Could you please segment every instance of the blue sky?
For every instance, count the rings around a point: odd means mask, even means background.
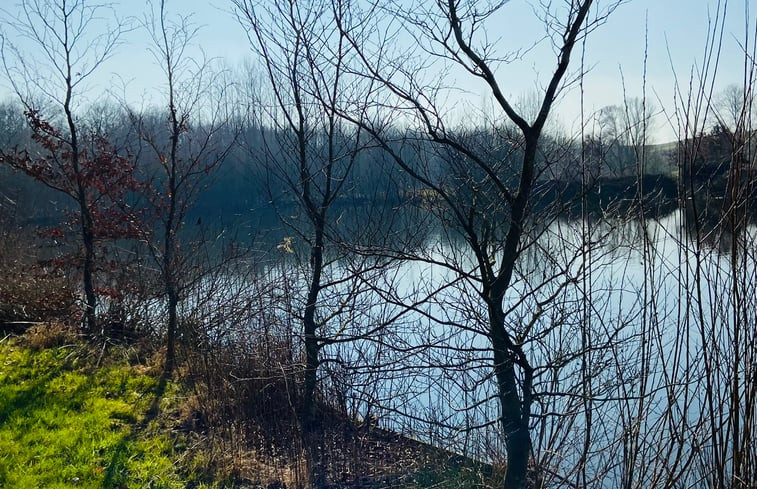
[[[674,69],[682,84],[687,84],[693,67],[701,63],[708,27],[708,16],[715,16],[717,0],[630,0],[618,8],[606,23],[591,35],[586,43],[585,66],[591,67],[584,80],[584,115],[607,105],[623,104],[622,72],[628,97],[640,97],[646,41],[647,51],[647,95],[655,106],[671,111],[674,91]],[[147,103],[155,98],[162,83],[162,75],[148,51],[144,33],[136,29],[127,35],[115,54],[92,79],[84,95],[88,101],[97,101],[107,89],[122,94],[132,103]],[[229,12],[231,4],[224,0],[173,0],[168,2],[169,13],[193,14],[192,20],[202,27],[196,40],[196,50],[200,45],[207,57],[222,58],[227,67],[236,68],[252,58],[244,32]],[[490,39],[497,39],[504,52],[531,45],[543,37],[544,27],[533,14],[531,3],[525,0],[511,0],[504,8],[501,15],[487,26]],[[524,99],[535,91],[535,87],[546,82],[555,60],[549,43],[542,41],[521,61],[500,67],[497,73],[507,94],[515,100]],[[718,89],[740,81],[743,70],[743,53],[737,41],[744,38],[745,24],[744,0],[729,2],[723,52],[717,83]],[[557,109],[558,124],[572,132],[580,125],[580,97],[577,89],[564,94]],[[450,82],[466,90],[462,107],[484,107],[489,99],[484,88],[462,76]],[[123,0],[115,4],[121,15],[141,16],[143,2]],[[654,126],[658,143],[671,139],[673,133],[662,118],[658,117]],[[8,83],[3,79],[0,94],[8,98]],[[573,67],[578,69],[581,51],[573,57]],[[13,12],[12,0],[3,0],[8,11]],[[754,14],[750,14],[749,25],[754,30]],[[11,42],[19,42],[10,35]]]

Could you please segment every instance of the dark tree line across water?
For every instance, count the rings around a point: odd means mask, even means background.
[[[626,158],[608,152],[615,142],[591,143],[596,155],[596,173],[585,183],[575,171],[580,159],[581,147],[576,143],[568,144],[546,138],[545,147],[560,148],[562,161],[549,165],[549,172],[537,181],[534,200],[537,206],[549,206],[558,203],[567,215],[575,214],[579,202],[586,197],[594,213],[630,206],[641,190],[650,203],[660,204],[661,210],[649,209],[658,215],[668,213],[692,193],[715,213],[728,193],[731,158],[733,147],[724,128],[718,126],[696,139],[702,147],[692,165],[685,167],[682,178],[676,178],[677,148],[665,143],[664,150],[652,145],[648,150],[657,162],[655,166],[669,169],[666,173],[637,175],[633,165],[622,167],[607,158],[632,159],[633,147],[620,148],[631,155]],[[274,130],[250,127],[240,130],[242,136],[235,136],[236,128],[228,128],[218,137],[231,141],[238,137],[245,140],[245,144],[233,148],[208,180],[207,187],[195,197],[188,221],[222,222],[230,225],[241,220],[259,222],[262,228],[279,227],[273,214],[276,209],[287,209],[293,213],[299,204],[297,195],[281,181],[271,178],[261,157],[250,153],[247,148],[259,144],[266,137],[274,141],[279,139]],[[349,178],[347,189],[335,203],[343,207],[382,205],[396,206],[406,201],[423,199],[423,192],[413,180],[393,172],[391,159],[378,148],[361,154]],[[20,171],[3,164],[0,182],[1,207],[5,222],[22,226],[37,224],[57,225],[72,204]],[[28,147],[30,140],[22,108],[11,102],[5,102],[0,109],[2,116],[3,147],[5,151]],[[109,138],[123,155],[140,154],[130,137],[130,122],[124,113],[120,120],[109,120]],[[137,172],[146,179],[156,171],[155,161],[147,156],[136,156]],[[497,139],[497,135],[481,129],[472,136],[483,144]],[[490,157],[496,159],[508,154],[511,161],[517,162],[517,153],[504,149]],[[440,160],[436,170],[440,175],[450,168]],[[515,185],[516,171],[511,173],[511,185]],[[467,192],[465,181],[458,191]],[[110,115],[119,113],[115,109],[104,112]],[[398,147],[403,145],[402,136],[398,135]],[[754,205],[757,199],[751,197],[747,200]],[[752,183],[750,196],[756,192]]]

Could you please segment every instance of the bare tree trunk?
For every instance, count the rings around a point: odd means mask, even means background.
[[[90,334],[96,332],[96,317],[97,299],[94,286],[95,256],[95,242],[93,218],[89,207],[90,203],[84,183],[79,157],[79,145],[77,127],[71,109],[71,103],[73,91],[72,78],[72,70],[68,51],[66,51],[66,95],[63,105],[70,134],[71,160],[73,170],[76,180],[76,188],[82,237],[82,243],[84,247],[83,274],[83,284],[85,296],[85,330]]]
[[[166,343],[166,356],[164,368],[164,374],[170,376],[174,368],[176,355],[175,353],[176,335],[178,322],[177,315],[177,309],[179,300],[177,291],[175,287],[168,287],[168,301],[167,305],[168,311],[168,315]]]
[[[168,319],[166,337],[166,357],[164,371],[167,376],[171,374],[175,364],[175,347],[178,324],[177,311],[179,299],[179,293],[177,281],[176,232],[177,225],[176,220],[177,197],[178,191],[176,180],[177,167],[178,163],[177,156],[178,139],[181,131],[174,102],[174,85],[171,59],[167,56],[169,87],[169,109],[171,129],[171,146],[169,160],[170,169],[168,175],[168,204],[169,208],[164,230],[164,250],[162,266],[165,290],[167,298]]]
[[[94,289],[94,279],[95,259],[94,248],[95,244],[94,239],[94,234],[92,229],[91,218],[88,225],[84,223],[86,219],[83,214],[82,219],[82,238],[85,250],[84,254],[83,273],[83,284],[85,295],[86,304],[85,317],[85,327],[87,332],[92,333],[96,332],[97,319],[96,318],[97,298]]]
[[[320,290],[323,267],[324,228],[323,224],[315,230],[315,240],[310,256],[312,271],[304,314],[303,322],[306,362],[304,376],[303,411],[303,420],[306,430],[314,424],[316,415],[315,406],[315,392],[317,384],[317,371],[320,364],[319,355],[321,344],[317,335],[318,326],[316,321],[317,303]]]
[[[531,441],[528,424],[529,410],[521,401],[515,367],[515,362],[512,351],[507,345],[507,340],[493,331],[492,338],[494,364],[493,367],[497,381],[499,402],[501,407],[501,422],[504,433],[507,455],[507,469],[504,484],[504,489],[526,488],[529,459],[531,450]],[[501,306],[499,310],[501,316]]]

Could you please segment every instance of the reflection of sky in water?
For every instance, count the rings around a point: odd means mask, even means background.
[[[730,255],[722,254],[708,242],[699,249],[683,231],[680,210],[658,220],[593,222],[554,220],[525,252],[504,302],[509,332],[519,335],[535,371],[538,395],[533,408],[534,445],[549,465],[566,467],[578,460],[586,429],[582,394],[591,392],[594,429],[591,444],[597,448],[590,464],[596,469],[621,457],[617,443],[631,424],[650,451],[657,443],[665,415],[667,384],[684,400],[676,408],[677,423],[691,423],[691,440],[701,419],[702,334],[717,345],[718,354],[727,357],[732,339],[733,311],[730,275]],[[323,291],[321,303],[321,319],[331,314],[325,334],[346,339],[354,335],[369,334],[365,339],[332,345],[324,350],[323,382],[341,389],[353,413],[378,415],[385,426],[467,453],[495,459],[502,452],[500,427],[493,423],[499,413],[491,376],[489,342],[485,335],[486,311],[475,292],[476,283],[463,279],[440,263],[452,260],[471,271],[475,264],[463,245],[431,236],[424,261],[410,261],[377,272],[356,285],[348,283]],[[246,278],[240,269],[240,278],[217,287],[230,295],[254,296],[269,283],[280,297],[272,307],[249,305],[264,311],[269,321],[289,326],[289,334],[299,336],[296,308],[303,306],[303,270],[297,270],[288,259],[265,267]],[[755,305],[755,254],[738,257],[749,294],[742,299]],[[326,276],[338,278],[355,265],[341,259]],[[715,383],[716,396],[727,396],[727,385]],[[562,416],[539,417],[545,413],[571,413],[570,422]],[[618,480],[617,467],[609,472],[606,480]],[[345,302],[349,285],[359,292]],[[592,246],[584,246],[582,236],[591,234]],[[585,347],[593,348],[588,356],[577,354]],[[701,277],[701,294],[696,293],[697,276]],[[286,310],[285,301],[295,301],[294,308]],[[753,226],[746,231],[753,237],[757,232]],[[635,396],[644,391],[644,404]]]
[[[730,298],[716,293],[730,288],[729,257],[705,246],[698,250],[690,239],[683,236],[680,211],[657,220],[594,223],[591,229],[581,229],[581,222],[554,221],[524,256],[504,304],[508,311],[508,327],[514,335],[528,330],[523,344],[536,370],[537,389],[543,392],[560,392],[564,395],[542,395],[534,405],[535,445],[548,452],[552,443],[569,432],[580,439],[584,421],[578,419],[568,427],[551,418],[539,425],[540,412],[578,412],[583,404],[577,400],[582,387],[579,350],[587,344],[597,349],[588,356],[591,392],[601,400],[592,407],[604,418],[602,430],[592,443],[602,444],[618,440],[637,408],[646,416],[637,429],[651,437],[664,404],[663,391],[650,393],[677,376],[689,377],[700,350],[700,323],[692,314],[700,305],[692,289],[698,274],[703,280],[701,307],[714,338],[727,343],[730,320]],[[417,436],[488,457],[493,453],[482,446],[498,446],[498,425],[467,431],[467,427],[484,425],[498,415],[489,365],[488,340],[484,335],[486,311],[473,292],[475,284],[460,280],[455,287],[436,290],[454,279],[457,274],[443,266],[414,261],[397,267],[395,279],[399,280],[398,295],[406,300],[428,294],[431,299],[392,328],[395,343],[406,349],[401,355],[391,351],[387,343],[382,353],[397,370],[372,387],[377,403],[385,403],[384,422],[397,429],[412,426]],[[453,257],[468,270],[473,261],[453,246],[433,244],[426,258],[441,261]],[[646,404],[641,409],[635,401],[617,402],[608,399],[641,390],[640,374],[646,374]],[[580,443],[575,443],[574,452],[566,451],[550,463],[569,464],[576,460]],[[694,416],[701,407],[700,397],[690,396],[682,412]],[[593,246],[582,246],[584,232],[591,232]],[[433,419],[437,427],[413,421],[413,417]],[[744,266],[754,271],[754,256],[744,258]],[[380,349],[357,346],[362,354]],[[340,354],[348,359],[350,347],[342,347]],[[608,458],[599,456],[593,463],[604,464]],[[568,277],[576,281],[560,289]],[[540,316],[533,318],[541,303]]]

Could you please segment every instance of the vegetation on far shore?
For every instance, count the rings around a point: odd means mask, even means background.
[[[526,489],[576,487],[754,489],[757,472],[757,144],[755,92],[757,45],[750,20],[733,45],[724,1],[711,6],[715,21],[702,26],[703,57],[694,77],[674,76],[672,105],[657,95],[646,68],[647,40],[641,86],[622,84],[623,104],[591,109],[585,41],[620,9],[625,0],[534,1],[533,19],[543,26],[518,39],[495,39],[510,2],[481,0],[413,3],[340,0],[265,2],[229,0],[228,9],[248,39],[254,62],[236,71],[222,61],[192,55],[199,26],[164,0],[149,3],[122,18],[110,5],[68,0],[18,0],[0,11],[0,76],[15,94],[15,102],[0,102],[0,468],[0,487],[213,488],[267,489],[480,488]],[[96,97],[94,77],[132,32],[146,40],[159,72],[151,96],[136,104],[110,90]],[[551,46],[553,60],[526,97],[517,97],[502,62],[524,61]],[[721,52],[743,50],[743,82],[720,93]],[[581,95],[581,111],[568,128],[553,117],[568,92]],[[651,146],[656,120],[664,120],[677,141],[666,147]],[[489,95],[483,107],[460,88],[468,77]]]

